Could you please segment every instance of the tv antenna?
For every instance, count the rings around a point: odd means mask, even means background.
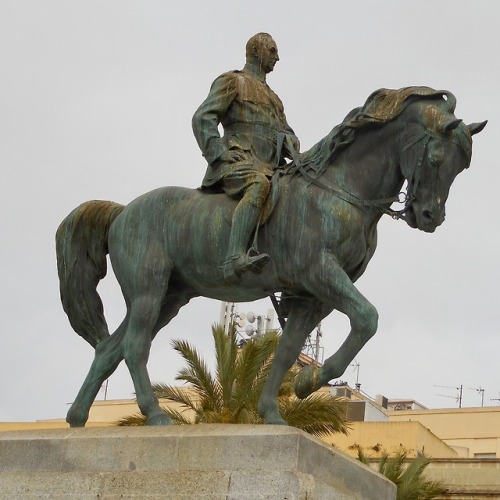
[[[500,393],[498,393],[498,395],[499,397],[495,398],[490,398],[490,401],[496,401],[500,402],[500,397]]]
[[[459,408],[462,408],[463,385],[458,386],[460,387],[446,386],[438,385],[434,385],[434,387],[453,389],[457,390],[458,392],[457,396],[453,396],[442,394],[436,394],[439,396],[451,398],[455,399],[458,403],[459,404]]]
[[[359,377],[360,363],[355,360],[354,361],[352,364],[349,365],[352,367],[356,370],[356,377],[355,388],[359,393],[361,385],[359,382]]]
[[[470,387],[467,389],[474,390],[480,395],[481,399],[481,407],[484,407],[484,395],[485,391],[483,387],[482,389],[480,385],[479,388],[470,388]]]
[[[313,333],[309,334],[302,348],[302,352],[308,356],[315,360],[316,363],[323,363],[323,348],[320,344],[320,340],[322,337],[321,322],[316,326],[315,338],[313,341],[312,337]]]
[[[99,393],[104,393],[104,401],[108,400],[107,399],[107,395],[109,382],[109,379],[106,379],[101,386],[99,390]]]

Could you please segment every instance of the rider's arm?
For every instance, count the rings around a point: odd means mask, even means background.
[[[218,126],[222,118],[232,103],[237,93],[237,89],[235,79],[233,73],[226,73],[215,80],[207,97],[194,114],[192,121],[193,132],[204,157],[205,157],[209,164],[212,164],[223,155],[227,152],[227,148],[224,144],[219,133]]]

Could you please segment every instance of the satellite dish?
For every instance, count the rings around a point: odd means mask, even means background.
[[[251,311],[249,311],[246,316],[249,323],[253,323],[254,322],[256,318],[255,314]]]
[[[250,337],[255,333],[255,329],[251,324],[247,324],[245,328],[245,333]]]

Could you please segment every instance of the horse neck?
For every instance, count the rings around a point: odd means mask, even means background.
[[[403,184],[404,180],[399,165],[399,137],[397,120],[380,127],[376,127],[358,133],[356,138],[328,167],[324,175],[347,191],[362,199],[369,200],[388,198],[397,195]]]

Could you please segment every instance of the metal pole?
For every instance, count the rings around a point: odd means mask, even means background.
[[[319,361],[320,340],[321,334],[321,322],[320,322],[317,327],[316,334],[315,356],[315,360],[317,364]]]

